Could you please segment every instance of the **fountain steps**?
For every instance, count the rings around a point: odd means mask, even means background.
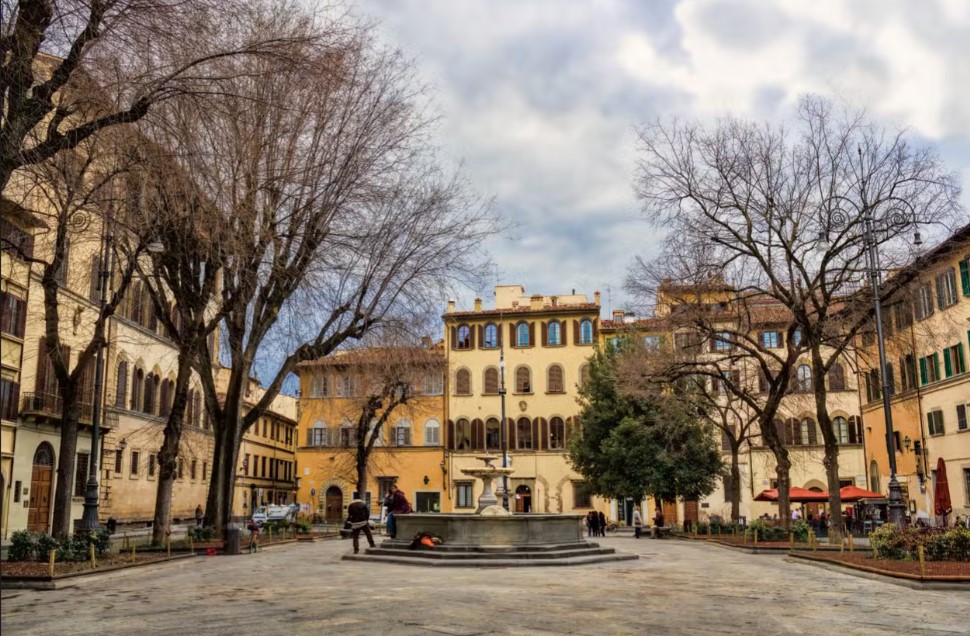
[[[611,548],[601,548],[548,551],[514,551],[503,553],[478,553],[474,552],[458,553],[434,552],[435,549],[421,550],[374,548],[357,555],[351,554],[343,556],[343,560],[388,563],[434,567],[520,567],[584,565],[638,559],[636,554],[617,553]]]
[[[580,550],[599,549],[612,550],[612,548],[604,548],[597,543],[571,543],[554,543],[538,545],[534,544],[528,545],[475,545],[452,543],[441,544],[425,551],[441,554],[446,553],[506,554],[555,552],[571,550]],[[385,550],[416,552],[409,549],[410,541],[386,540],[377,547],[368,549],[368,551]]]

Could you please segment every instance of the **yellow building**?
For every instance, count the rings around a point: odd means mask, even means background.
[[[970,229],[970,225],[965,227],[885,282],[888,289],[904,277],[910,280],[883,305],[883,325],[886,336],[887,376],[893,394],[890,403],[894,433],[893,444],[899,480],[910,514],[935,517],[933,501],[938,458],[944,458],[954,515],[970,515],[970,365]],[[878,354],[873,328],[860,339],[859,366],[864,382],[860,388],[865,435],[870,489],[888,494],[889,461]]]
[[[447,495],[443,446],[444,382],[440,351],[426,342],[426,350],[375,349],[338,354],[316,361],[301,363],[297,368],[300,385],[297,461],[299,466],[299,503],[308,503],[312,513],[331,523],[340,523],[346,516],[346,509],[356,492],[356,428],[370,400],[380,394],[387,385],[379,370],[394,367],[401,369],[395,376],[415,394],[392,410],[375,439],[368,467],[366,491],[362,498],[370,504],[373,514],[379,514],[382,501],[392,483],[397,483],[417,512],[451,511],[451,502]],[[383,404],[374,415],[381,418]],[[373,427],[365,433],[369,441]]]
[[[504,428],[512,473],[509,478],[510,508],[517,512],[585,513],[595,507],[608,511],[606,503],[591,497],[581,476],[567,462],[566,445],[579,414],[578,389],[587,376],[587,359],[597,345],[600,302],[598,291],[591,303],[585,295],[575,293],[557,296],[527,295],[522,285],[496,286],[494,308],[484,309],[480,299],[476,299],[472,311],[458,311],[451,301],[444,316],[447,360],[446,444],[447,500],[452,510],[474,512],[483,483],[465,475],[460,470],[483,465],[476,457],[484,453],[500,455]]]

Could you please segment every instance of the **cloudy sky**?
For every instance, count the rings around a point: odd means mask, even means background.
[[[466,175],[481,196],[494,197],[498,211],[516,225],[510,233],[489,245],[503,284],[524,284],[528,293],[603,292],[604,311],[628,304],[621,285],[632,256],[654,254],[657,237],[641,219],[631,186],[636,156],[635,125],[660,117],[711,118],[726,114],[778,122],[790,116],[799,95],[809,92],[831,95],[854,106],[866,106],[875,116],[909,128],[926,142],[936,144],[967,189],[970,179],[970,0],[360,0],[359,11],[378,21],[383,39],[413,57],[423,78],[431,84],[442,120],[439,138],[449,159],[463,162]],[[468,308],[475,291],[459,302]],[[970,208],[970,196],[964,191],[963,203]]]

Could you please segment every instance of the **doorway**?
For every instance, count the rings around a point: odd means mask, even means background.
[[[527,485],[518,485],[515,491],[515,504],[514,513],[528,513],[532,511],[531,496],[531,488]]]
[[[327,489],[325,496],[325,520],[329,523],[341,523],[343,520],[343,495],[341,489],[335,486],[332,486]]]
[[[689,532],[691,529],[695,528],[698,521],[699,513],[697,500],[685,500],[684,505],[684,529]],[[667,523],[674,523],[672,521]]]
[[[27,530],[47,534],[50,514],[50,494],[52,482],[54,455],[53,449],[49,443],[43,442],[38,446],[33,459],[29,505]]]

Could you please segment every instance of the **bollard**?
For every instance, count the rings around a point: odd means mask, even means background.
[[[846,540],[844,537],[840,543],[840,553],[843,553],[845,549]]]
[[[133,563],[136,559],[136,550],[135,543],[131,541],[131,558]]]
[[[812,550],[817,552],[817,546],[818,544],[817,539],[814,533],[814,531],[811,535]]]
[[[756,548],[758,541],[758,531],[756,530],[755,529],[753,533],[754,539],[753,543]]]
[[[272,526],[268,527],[268,543],[271,543],[273,539],[273,531]]]
[[[853,536],[849,533],[848,538],[849,550],[850,552],[854,552],[854,540]]]
[[[794,546],[794,536],[793,532],[790,532],[789,535],[790,548],[793,548]]]
[[[170,531],[166,536],[167,555],[170,557],[171,555],[171,540]]]
[[[925,562],[925,554],[923,545],[918,545],[918,552],[920,572],[921,577],[926,577]]]
[[[189,542],[190,552],[194,554],[194,547],[193,534],[190,530],[187,534],[188,540]]]
[[[93,543],[89,547],[90,559],[92,568],[97,568],[95,547]]]
[[[56,556],[56,550],[49,550],[49,569],[48,567],[49,576],[52,577],[54,576],[54,571]]]

